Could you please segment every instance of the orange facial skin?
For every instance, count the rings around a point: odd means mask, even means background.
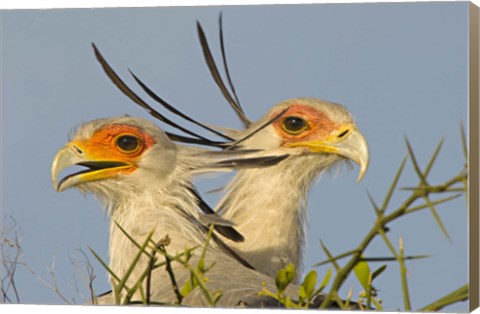
[[[83,151],[85,157],[93,161],[105,161],[124,162],[127,166],[118,167],[114,167],[110,169],[103,169],[101,177],[108,177],[115,174],[124,173],[129,173],[137,169],[136,165],[144,151],[155,144],[155,140],[150,136],[137,127],[128,125],[114,124],[105,127],[99,130],[86,140],[74,140],[69,144]],[[117,140],[123,136],[129,136],[137,139],[138,146],[131,150],[125,150],[118,146]]]
[[[290,106],[286,113],[279,119],[273,123],[273,125],[277,133],[280,134],[283,140],[282,144],[288,142],[316,140],[323,138],[330,134],[339,127],[336,123],[331,120],[323,113],[309,106],[299,104],[295,104]],[[297,134],[293,134],[286,131],[283,126],[285,121],[289,117],[296,117],[301,118],[307,122],[307,127],[302,131]],[[273,118],[278,112],[274,113],[270,116]]]

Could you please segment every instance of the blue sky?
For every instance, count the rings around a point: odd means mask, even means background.
[[[66,143],[69,132],[81,123],[92,119],[126,114],[149,118],[147,114],[118,91],[103,73],[92,52],[91,43],[95,42],[112,66],[133,86],[128,67],[168,101],[200,121],[234,127],[241,126],[209,76],[196,35],[195,23],[198,19],[204,27],[215,55],[219,58],[217,21],[219,12],[223,12],[225,42],[231,72],[240,100],[250,118],[257,119],[276,103],[291,97],[317,97],[344,104],[356,117],[357,123],[370,145],[371,161],[368,173],[360,184],[355,183],[358,169],[340,171],[337,175],[325,175],[313,187],[310,194],[308,246],[305,269],[325,258],[319,244],[320,238],[335,255],[352,249],[369,230],[375,216],[368,199],[367,190],[380,203],[406,151],[404,136],[408,137],[421,164],[425,165],[440,140],[445,137],[445,144],[431,175],[432,183],[441,183],[457,174],[464,162],[460,138],[460,123],[467,123],[467,34],[468,3],[337,4],[211,7],[37,10],[4,11],[2,19],[2,157],[2,211],[16,220],[21,232],[23,259],[40,277],[50,280],[46,267],[54,267],[57,282],[66,296],[82,303],[74,283],[86,292],[79,270],[70,261],[83,258],[78,250],[86,251],[96,269],[95,289],[101,293],[109,288],[105,273],[87,250],[89,246],[107,260],[109,219],[92,197],[86,198],[75,190],[55,194],[50,178],[50,167],[54,154]],[[412,306],[418,308],[467,283],[467,211],[464,197],[437,208],[452,239],[452,244],[445,238],[429,212],[416,213],[390,224],[390,239],[396,243],[403,236],[407,255],[430,254],[431,258],[407,263]],[[17,279],[18,289],[23,303],[57,304],[63,302],[26,270],[20,267]],[[391,263],[376,284],[387,310],[402,308],[401,287],[397,264]],[[418,184],[412,166],[408,163],[399,185],[410,186]],[[390,255],[382,241],[375,241],[367,253],[370,257]],[[401,204],[408,192],[397,191],[392,206]],[[359,284],[351,278],[344,292],[353,287],[355,296],[360,292]],[[446,309],[450,311],[467,311],[466,302]],[[199,182],[200,189],[206,190],[219,181]],[[326,267],[316,269],[322,274]]]

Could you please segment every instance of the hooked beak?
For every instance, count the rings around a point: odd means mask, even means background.
[[[369,163],[369,150],[367,142],[359,130],[354,125],[349,125],[338,132],[329,136],[325,139],[319,140],[312,140],[293,143],[288,146],[299,146],[308,147],[312,153],[331,153],[339,155],[349,159],[357,163],[360,167],[357,183],[361,181],[367,171]]]
[[[51,176],[54,187],[58,193],[82,183],[108,178],[119,171],[118,170],[131,168],[134,165],[120,161],[98,160],[94,158],[89,158],[83,149],[78,145],[72,142],[71,142],[59,150],[53,161],[51,171]],[[59,181],[57,179],[61,171],[72,166],[85,166],[87,169],[68,175]]]

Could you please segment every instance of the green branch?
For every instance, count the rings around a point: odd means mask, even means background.
[[[444,296],[430,304],[418,310],[418,311],[427,312],[433,312],[438,311],[447,306],[455,303],[468,300],[468,285],[464,285],[458,289]]]
[[[327,308],[337,296],[337,293],[349,275],[358,263],[362,261],[364,252],[374,238],[379,235],[386,239],[384,231],[387,224],[405,215],[424,208],[428,208],[434,212],[433,205],[455,198],[456,196],[438,201],[431,201],[428,197],[432,194],[443,193],[455,187],[455,185],[464,183],[467,175],[463,169],[458,175],[442,184],[433,186],[427,182],[427,177],[438,155],[443,142],[443,139],[435,150],[425,170],[422,172],[417,162],[410,143],[406,140],[408,150],[414,169],[418,176],[420,181],[417,188],[412,189],[410,196],[396,209],[387,216],[385,213],[403,171],[407,158],[403,159],[399,168],[380,208],[375,203],[369,193],[370,200],[377,215],[377,219],[373,226],[358,246],[359,247],[338,256],[345,257],[351,255],[350,259],[344,267],[339,268],[329,292],[322,303],[321,308]],[[390,249],[400,264],[401,270],[404,262],[405,258],[396,253],[390,244]],[[415,207],[411,206],[419,199],[424,199],[426,204]],[[408,296],[406,296],[405,305],[406,309],[410,307]],[[337,260],[328,252],[328,259],[333,262]],[[405,290],[406,284],[402,278],[403,285]],[[437,223],[442,227],[441,221],[437,220]],[[325,246],[321,246],[325,251]],[[336,268],[339,266],[334,264]]]

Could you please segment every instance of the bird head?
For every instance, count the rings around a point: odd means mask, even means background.
[[[133,191],[153,185],[169,177],[175,167],[176,161],[176,146],[172,143],[161,129],[151,122],[143,119],[130,117],[117,117],[94,120],[81,126],[70,141],[58,152],[53,161],[51,171],[52,179],[55,189],[60,192],[72,187],[76,187],[84,192],[91,192],[99,196],[115,197],[129,191]],[[61,180],[57,180],[62,171],[76,166],[83,167],[83,169],[65,176]]]
[[[355,124],[353,116],[341,105],[313,98],[298,98],[283,101],[275,106],[260,120],[250,127],[253,128],[284,111],[286,111],[270,125],[250,138],[243,144],[249,148],[278,149],[291,155],[297,156],[319,154],[331,164],[341,160],[352,160],[360,166],[358,181],[362,179],[367,170],[369,162],[369,151],[367,142]]]

